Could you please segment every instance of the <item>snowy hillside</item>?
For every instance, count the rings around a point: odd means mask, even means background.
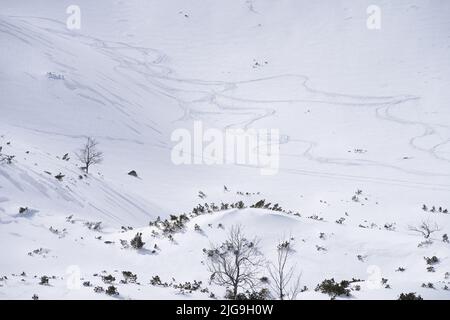
[[[223,299],[229,286],[210,278],[215,255],[209,250],[225,241],[239,225],[248,240],[258,237],[259,269],[252,274],[254,285],[243,284],[239,292],[268,290],[267,298],[278,298],[270,271],[280,252],[287,252],[296,277],[301,275],[296,299],[328,299],[334,296],[321,289],[324,280],[347,281],[348,294],[338,294],[337,299],[397,299],[401,293],[414,293],[425,299],[450,299],[450,197],[450,37],[450,1],[378,1],[380,29],[368,28],[372,1],[330,1],[262,0],[206,1],[197,0],[63,1],[1,0],[0,11],[0,299],[160,299]],[[201,126],[204,133],[224,134],[230,130],[276,130],[279,135],[249,149],[261,159],[266,149],[276,150],[269,164],[274,171],[264,175],[265,164],[240,161],[208,164],[218,153],[204,154],[212,137],[201,137],[204,148],[198,148],[197,130]],[[86,170],[79,157],[87,138],[95,139],[104,159]],[[176,135],[187,132],[192,139],[188,151],[177,153]],[[74,4],[80,9],[79,28],[68,28],[68,21],[75,13],[67,8]],[[177,164],[176,155],[189,160],[190,164]],[[107,294],[99,288],[113,287],[119,292]],[[143,245],[135,246],[141,232]]]

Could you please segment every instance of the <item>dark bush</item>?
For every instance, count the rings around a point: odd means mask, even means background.
[[[115,281],[116,280],[115,277],[111,276],[113,275],[109,275],[107,276],[102,276],[102,278],[103,282],[107,283],[111,283]]]
[[[234,299],[234,293],[230,290],[227,290],[225,297],[226,299],[235,300],[268,300],[270,296],[268,289],[264,288],[259,291],[251,291],[247,290],[243,293],[238,293]]]
[[[40,283],[38,284],[43,285],[48,285],[49,283],[49,277],[48,277],[44,275],[44,277],[43,275],[40,279]]]
[[[137,279],[137,275],[132,273],[133,272],[127,271],[123,271],[122,274],[124,278],[125,283],[136,283]]]
[[[401,293],[399,297],[398,296],[398,300],[423,300],[423,299],[420,295],[416,295],[416,293]]]
[[[432,265],[435,264],[439,262],[439,259],[435,256],[431,256],[433,257],[424,257],[425,260],[428,265]]]
[[[131,246],[136,249],[141,249],[145,244],[142,240],[142,233],[137,233],[134,238],[130,241]]]
[[[349,287],[350,283],[349,281],[344,280],[339,283],[337,283],[334,278],[330,279],[327,279],[317,286],[315,290],[329,295],[333,299],[334,299],[339,296],[350,296],[350,291]]]
[[[119,294],[116,287],[114,286],[109,286],[105,292],[107,294],[112,296],[116,295],[120,295]]]

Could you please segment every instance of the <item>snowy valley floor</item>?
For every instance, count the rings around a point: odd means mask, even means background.
[[[200,205],[167,218],[173,224],[183,213],[188,219],[178,228],[171,229],[162,223],[167,217],[148,219],[150,224],[137,226],[121,225],[112,217],[104,221],[79,215],[74,211],[56,209],[52,212],[36,207],[25,207],[29,199],[23,198],[24,207],[4,206],[9,203],[7,197],[0,198],[0,250],[2,257],[0,264],[0,299],[30,299],[34,296],[43,299],[192,299],[224,298],[225,288],[211,283],[204,249],[223,242],[232,226],[241,225],[248,239],[259,238],[261,251],[267,263],[276,259],[277,246],[281,240],[288,240],[293,253],[292,259],[301,278],[301,291],[297,299],[329,299],[329,296],[315,290],[318,284],[327,279],[350,280],[351,295],[342,299],[396,299],[402,293],[415,292],[425,299],[449,299],[450,272],[449,243],[443,241],[443,236],[449,229],[449,211],[436,203],[427,203],[426,211],[420,206],[411,209],[407,220],[395,219],[384,211],[386,207],[377,195],[359,189],[341,198],[306,199],[300,194],[294,195],[313,206],[309,209],[285,208],[267,194],[257,191],[224,190],[221,185],[211,190],[202,190],[206,195],[192,199]],[[18,192],[31,188],[39,189],[42,197],[56,194],[69,203],[78,201],[89,204],[86,195],[97,192],[104,185],[101,178],[77,173],[75,165],[69,172],[70,162],[54,157],[54,163],[62,163],[63,178],[58,179],[49,171],[41,169],[36,161],[34,172],[20,168],[29,161],[17,154],[18,161],[0,166],[0,176],[14,185]],[[433,232],[427,242],[420,233],[409,230],[411,226],[418,227],[422,221],[439,225],[441,231]],[[136,233],[142,233],[143,247],[135,250],[130,244]],[[128,206],[137,205],[111,197],[110,201],[126,210]],[[113,285],[119,294],[109,295],[103,291]],[[259,278],[267,277],[269,271],[262,267]],[[437,257],[438,261],[427,262],[425,258]],[[25,151],[22,156],[38,158]],[[269,286],[262,282],[260,288]]]

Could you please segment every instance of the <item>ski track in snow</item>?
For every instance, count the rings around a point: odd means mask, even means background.
[[[418,150],[431,156],[438,161],[450,162],[450,159],[438,154],[438,149],[450,141],[449,126],[432,124],[404,119],[391,115],[394,108],[421,98],[411,95],[397,96],[358,96],[323,91],[311,88],[308,84],[309,79],[306,75],[287,74],[232,82],[226,81],[212,81],[178,78],[174,76],[175,71],[168,67],[161,65],[168,57],[158,49],[140,47],[121,42],[112,42],[97,38],[67,31],[60,21],[39,17],[15,17],[7,18],[20,23],[13,24],[1,19],[0,31],[8,34],[31,45],[41,45],[51,62],[76,74],[77,70],[60,61],[47,50],[57,50],[66,55],[72,54],[53,45],[53,38],[68,40],[74,39],[93,50],[100,53],[116,63],[112,71],[120,78],[127,78],[132,85],[152,94],[156,92],[175,101],[184,112],[182,119],[174,119],[174,122],[189,120],[202,120],[210,122],[218,117],[225,122],[224,129],[235,127],[247,129],[259,120],[276,116],[278,109],[269,105],[305,103],[316,105],[325,104],[343,108],[352,107],[373,108],[375,118],[384,121],[389,121],[406,126],[420,126],[424,128],[424,133],[410,138],[410,148]],[[77,80],[71,78],[63,83],[70,89],[79,91],[78,96],[106,106],[112,106],[125,117],[134,119],[126,126],[131,129],[136,127],[136,117],[129,111],[130,107],[145,108],[141,104],[124,99],[107,88],[107,84],[99,83],[83,83],[83,79]],[[248,84],[263,84],[267,81],[278,79],[293,79],[300,82],[304,95],[310,98],[290,99],[249,99],[232,96],[232,91]],[[314,156],[314,150],[320,144],[316,141],[303,141],[309,144],[304,152],[298,155],[286,155],[301,157],[314,162],[348,166],[371,166],[388,168],[416,176],[450,176],[450,174],[408,169],[384,162],[359,159],[353,160],[320,156]],[[393,179],[334,174],[327,172],[317,172],[283,167],[279,170],[291,173],[360,180],[381,183],[392,183]],[[430,184],[404,180],[396,180],[397,185],[450,188],[450,184]],[[428,148],[418,146],[417,140],[430,136],[439,136],[440,142]],[[43,27],[32,24],[30,20],[43,20],[53,23],[56,27]],[[106,81],[115,82],[114,77],[104,75]],[[299,140],[287,135],[287,143]],[[134,129],[137,139],[141,136],[141,131]],[[123,140],[115,137],[101,137],[113,140]],[[136,55],[145,57],[145,60],[133,57]],[[151,129],[159,133],[158,129],[152,125]],[[443,136],[442,128],[448,132]],[[134,73],[138,78],[129,76]],[[141,127],[148,124],[138,123]],[[135,143],[144,143],[136,139]]]

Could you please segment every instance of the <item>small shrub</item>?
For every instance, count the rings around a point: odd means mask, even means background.
[[[182,283],[173,285],[173,286],[175,289],[179,289],[181,293],[184,293],[186,291],[190,293],[192,293],[192,291],[196,291],[201,288],[201,285],[202,283],[203,282],[194,280],[194,282],[193,283],[189,282]]]
[[[44,277],[43,275],[40,279],[40,283],[38,284],[43,285],[49,285],[49,277],[44,275]]]
[[[112,296],[119,295],[119,292],[118,292],[116,287],[114,286],[109,286],[105,292],[107,294]]]
[[[103,287],[99,286],[97,286],[94,288],[94,292],[99,293],[105,292],[104,291]]]
[[[125,283],[136,283],[137,279],[137,275],[132,273],[133,272],[127,271],[123,271],[122,274],[124,278]]]
[[[116,280],[115,277],[111,276],[113,275],[109,275],[107,276],[102,276],[102,278],[103,282],[107,283],[111,283],[115,281]]]
[[[435,288],[433,283],[429,282],[427,283],[422,283],[421,287],[422,286],[424,288],[434,289]]]
[[[145,244],[142,240],[142,233],[137,233],[134,238],[130,241],[131,246],[135,249],[141,249]]]
[[[423,299],[420,295],[416,295],[416,293],[412,293],[412,292],[410,293],[401,293],[399,297],[398,296],[398,300],[423,300]]]
[[[425,260],[428,265],[433,265],[439,262],[439,259],[435,256],[431,256],[433,257],[424,257]]]
[[[163,283],[158,275],[154,275],[150,281],[150,284],[154,286],[158,286],[167,287],[169,286],[167,282],[165,282]]]

